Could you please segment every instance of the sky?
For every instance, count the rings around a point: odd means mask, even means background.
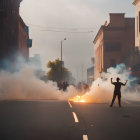
[[[87,68],[91,67],[92,65],[91,61],[91,57],[94,57],[94,47],[93,42],[94,38],[98,31],[101,25],[103,25],[106,20],[109,20],[109,13],[125,13],[127,17],[134,17],[135,13],[135,8],[132,4],[133,0],[23,0],[20,7],[20,13],[23,19],[30,29],[30,36],[33,40],[33,45],[30,51],[30,56],[32,56],[39,53],[42,61],[42,69],[45,71],[49,71],[46,67],[47,62],[51,60],[52,61],[58,58],[60,58],[61,54],[61,41],[65,38],[67,39],[63,41],[63,59],[67,68],[72,72],[74,77],[79,81],[86,80],[87,74]]]

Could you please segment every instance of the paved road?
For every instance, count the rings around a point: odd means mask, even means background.
[[[66,102],[52,101],[4,101],[0,103],[0,140],[83,140],[83,135],[85,136],[85,140],[89,139],[90,140],[140,140],[140,104],[136,103],[129,104],[125,104],[121,109],[116,106],[114,108],[110,108],[107,104],[91,104]]]
[[[91,140],[140,140],[140,104],[137,103],[139,102],[135,102],[128,104],[124,104],[122,108],[119,108],[116,104],[114,108],[110,108],[108,104],[82,104],[72,103],[73,109],[76,112],[79,119],[80,124],[81,128],[80,126],[81,131],[87,132],[86,133],[87,136],[88,134],[88,139]]]
[[[42,102],[34,101],[13,101],[11,102],[0,102],[0,140],[80,140],[82,139],[82,135],[80,133],[79,129],[79,125],[75,123],[71,110],[67,102],[46,101]]]

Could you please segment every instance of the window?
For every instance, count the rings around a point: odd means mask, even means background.
[[[105,43],[105,51],[110,52],[117,52],[121,51],[121,47],[122,49],[121,44],[120,42],[111,42],[109,43]]]

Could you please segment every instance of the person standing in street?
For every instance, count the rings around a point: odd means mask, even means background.
[[[128,80],[126,80],[125,84],[118,81],[120,81],[120,78],[116,78],[116,82],[113,82],[113,78],[111,78],[111,84],[113,84],[115,86],[114,91],[114,93],[111,105],[109,106],[112,107],[116,98],[117,95],[118,97],[118,102],[120,108],[121,106],[121,86],[126,86]]]

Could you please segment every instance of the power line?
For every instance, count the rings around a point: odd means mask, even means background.
[[[86,27],[76,28],[78,27],[72,28],[67,28],[61,27],[57,27],[45,26],[32,24],[28,24],[29,26],[42,28],[53,29],[61,29],[59,30],[64,29],[73,30],[86,29],[96,29],[93,27],[89,27],[91,28]]]
[[[39,30],[41,31],[45,31],[43,32],[47,31],[52,32],[56,32],[69,33],[93,33],[95,31],[84,31],[86,32],[82,31],[76,31],[78,32],[74,31],[66,31],[54,30]]]
[[[83,28],[85,27],[81,28],[69,28],[55,27],[48,27],[50,26],[46,27],[40,25],[28,24],[29,26],[35,28],[39,28],[37,30],[44,32],[54,32],[69,33],[92,33],[95,31],[91,30],[95,28]]]

